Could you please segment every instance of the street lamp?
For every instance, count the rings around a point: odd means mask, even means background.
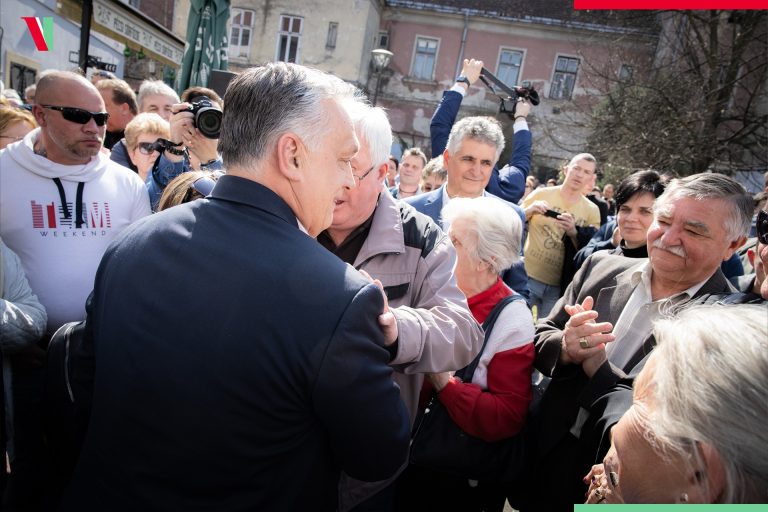
[[[376,49],[372,51],[374,70],[377,75],[375,90],[373,100],[373,106],[376,106],[383,71],[387,68],[393,55],[393,53],[387,50],[381,49]]]

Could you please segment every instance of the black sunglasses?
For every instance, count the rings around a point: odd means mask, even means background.
[[[156,151],[160,151],[164,147],[163,144],[158,141],[153,142],[144,142],[138,143],[138,148],[141,153],[145,155],[150,155]]]
[[[62,112],[62,116],[65,120],[79,124],[87,124],[92,118],[96,123],[96,125],[100,127],[105,125],[110,115],[106,112],[91,112],[83,109],[72,107],[66,107],[47,105],[41,105],[41,107]]]
[[[768,245],[768,212],[762,210],[757,214],[756,224],[757,239],[764,245]]]

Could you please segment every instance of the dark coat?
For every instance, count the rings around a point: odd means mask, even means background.
[[[586,488],[581,481],[592,465],[600,461],[609,443],[608,435],[611,428],[631,404],[631,389],[633,380],[657,342],[650,335],[624,368],[617,368],[606,361],[590,380],[578,365],[561,365],[559,361],[564,325],[570,317],[564,309],[564,305],[582,303],[586,295],[595,298],[594,310],[598,312],[597,322],[610,322],[615,325],[634,289],[630,281],[631,273],[648,260],[631,258],[599,252],[588,258],[548,317],[538,323],[535,338],[536,353],[535,368],[553,379],[543,396],[537,416],[532,419],[530,444],[532,456],[531,487],[526,491],[535,498],[535,510],[572,510],[573,503],[583,503]],[[706,294],[728,292],[733,290],[719,268],[694,296],[693,300]],[[534,510],[533,506],[522,505],[522,510]]]
[[[272,191],[252,181],[232,176],[221,177],[210,198],[171,208],[134,224],[108,249],[97,272],[90,321],[94,327],[95,385],[90,425],[73,481],[65,499],[64,510],[199,510],[236,511],[335,510],[340,469],[362,480],[383,480],[395,472],[405,460],[409,437],[408,416],[393,380],[377,319],[384,305],[381,291],[301,231],[289,206]]]

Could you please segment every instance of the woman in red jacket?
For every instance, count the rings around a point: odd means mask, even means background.
[[[429,380],[454,422],[465,432],[486,441],[497,441],[517,435],[523,427],[531,398],[531,378],[534,355],[534,325],[532,315],[524,300],[515,300],[504,307],[494,325],[475,372],[465,383],[449,372],[430,375]],[[502,201],[495,198],[483,197],[474,199],[460,198],[452,199],[441,213],[449,225],[449,235],[457,254],[455,273],[458,285],[467,297],[470,310],[481,325],[499,301],[514,293],[499,277],[500,273],[519,259],[522,226],[519,217]],[[423,510],[425,506],[436,510],[444,505],[461,511],[503,511],[505,495],[502,484],[471,480],[411,466],[404,482],[405,486],[398,489],[398,510]]]

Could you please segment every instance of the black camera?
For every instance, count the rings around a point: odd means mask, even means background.
[[[194,118],[194,125],[200,131],[202,135],[210,139],[218,139],[220,134],[223,114],[222,110],[206,96],[202,95],[194,98],[195,101],[190,101],[191,107],[185,111],[193,112]]]
[[[507,113],[510,117],[514,119],[517,101],[520,98],[524,98],[535,106],[541,102],[538,93],[529,82],[523,82],[522,86],[509,87],[484,67],[481,70],[480,79],[490,90],[494,94],[500,99],[500,112]],[[504,93],[504,95],[497,93],[494,85]],[[508,101],[511,105],[511,111],[507,106]]]

